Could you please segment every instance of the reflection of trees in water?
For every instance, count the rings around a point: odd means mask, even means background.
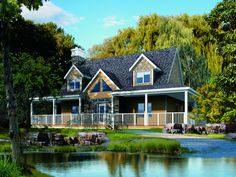
[[[105,160],[106,161],[109,172],[112,176],[117,176],[117,175],[122,177],[123,175],[122,173],[124,168],[127,166],[131,166],[134,171],[136,177],[138,177],[142,176],[141,173],[144,169],[146,158],[147,157],[143,154],[133,154],[121,153],[115,152],[117,153],[108,152],[110,153],[106,152],[100,154],[101,159]]]
[[[62,153],[32,153],[30,154],[26,154],[24,155],[25,161],[27,164],[32,165],[37,164],[44,163],[48,164],[46,166],[47,169],[59,168],[65,170],[66,170],[74,166],[82,167],[82,164],[79,162],[86,161],[90,161],[98,158],[97,154],[85,153],[80,154]]]
[[[186,167],[187,165],[188,167],[189,160],[188,158],[170,157],[166,157],[162,156],[158,157],[155,155],[147,155],[147,161],[148,161],[150,166],[154,166],[153,167],[153,174],[154,172],[157,176],[160,174],[165,174],[165,176],[169,176],[171,177],[174,175],[169,172],[174,172],[179,174],[175,174],[175,176],[185,176],[184,174]],[[148,167],[150,168],[152,167]],[[162,173],[161,171],[162,169]]]

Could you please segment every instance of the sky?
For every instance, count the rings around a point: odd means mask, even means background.
[[[26,7],[22,7],[22,15],[24,18],[32,20],[37,23],[53,22],[64,29],[66,33],[72,35],[75,39],[76,44],[82,46],[86,51],[94,45],[102,43],[105,39],[116,35],[119,30],[129,27],[135,27],[140,16],[149,15],[154,13],[165,16],[173,16],[182,14],[197,15],[209,13],[216,5],[221,0],[51,0],[43,3],[45,4],[37,10],[39,11],[29,11]]]

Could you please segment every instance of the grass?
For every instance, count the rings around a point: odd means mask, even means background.
[[[107,149],[110,151],[134,152],[154,153],[163,154],[178,154],[181,150],[181,148],[180,143],[175,140],[169,140],[161,138],[153,137],[145,137],[141,135],[134,134],[121,131],[116,131],[112,132],[108,132],[107,135],[110,141],[111,141]]]
[[[78,149],[74,146],[73,146],[67,145],[69,146],[54,146],[53,150],[54,148],[54,152],[66,152],[67,153],[72,152],[76,152],[77,150]]]
[[[11,152],[11,144],[9,143],[0,143],[0,152]]]
[[[0,135],[0,139],[10,140],[8,139],[10,139],[8,133],[1,133]]]
[[[150,132],[151,134],[151,132],[156,133],[162,133],[163,131],[163,129],[161,128],[147,128],[145,129],[123,129],[126,130],[130,131],[131,130],[131,131],[134,130],[134,131],[141,130],[146,132]]]
[[[178,154],[180,151],[180,143],[174,140],[158,139],[146,139],[148,140],[143,140],[134,142],[116,143],[112,143],[108,146],[108,150],[112,151],[116,151],[135,152],[154,153],[161,154]]]
[[[202,135],[196,134],[186,134],[186,136],[190,136],[201,137],[207,138],[220,139],[225,139],[225,134],[219,134],[221,133],[217,134],[206,134],[208,135],[204,134],[200,134]]]

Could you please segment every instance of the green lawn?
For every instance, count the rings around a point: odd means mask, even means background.
[[[195,134],[184,134],[187,136],[204,137],[205,138],[222,139],[225,139],[225,134],[224,134],[218,133],[220,134],[207,134],[209,135],[201,134],[203,135]]]

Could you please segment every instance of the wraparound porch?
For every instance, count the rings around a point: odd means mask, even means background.
[[[126,91],[112,92],[110,98],[96,99],[94,106],[90,106],[86,105],[86,100],[84,100],[83,95],[71,95],[59,97],[47,97],[46,100],[52,102],[52,110],[50,114],[44,114],[34,115],[33,102],[31,105],[31,125],[34,126],[39,125],[61,126],[87,126],[92,125],[104,126],[110,124],[110,125],[139,126],[162,126],[168,123],[174,123],[193,124],[196,122],[189,119],[189,108],[195,103],[191,96],[197,93],[189,87],[182,87],[178,88],[171,88],[148,90]],[[63,105],[68,109],[60,109],[65,111],[58,112],[56,102],[67,103]],[[72,111],[75,103],[78,108],[76,112]],[[90,110],[85,110],[85,107],[90,107]],[[36,99],[33,101],[37,101],[40,99]]]
[[[145,125],[145,118],[144,114],[134,113],[125,113],[103,114],[95,114],[97,113],[91,114],[70,114],[48,115],[33,115],[31,119],[31,125],[34,127],[39,127],[43,126],[52,127],[87,127],[91,126],[104,127],[108,125],[114,126],[117,125],[128,127],[140,127],[144,126],[153,127],[163,126],[169,123],[175,123],[184,124],[184,120],[185,114],[184,112],[171,112],[167,113],[151,113],[147,115],[148,119]],[[201,124],[189,118],[188,118],[187,124]]]

